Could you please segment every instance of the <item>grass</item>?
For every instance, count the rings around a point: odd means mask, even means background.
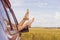
[[[22,33],[22,35],[21,40],[60,40],[60,29],[56,29],[56,28],[51,29],[39,28],[31,28],[30,27],[29,32],[25,33]]]

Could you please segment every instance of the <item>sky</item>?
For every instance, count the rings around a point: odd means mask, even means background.
[[[29,9],[30,20],[33,16],[35,19],[35,20],[32,25],[32,27],[60,27],[60,0],[10,0],[12,7],[18,20],[19,23],[22,19],[23,19],[24,15],[25,14],[27,9]]]

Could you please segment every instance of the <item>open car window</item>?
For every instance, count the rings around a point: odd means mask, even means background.
[[[29,8],[30,12],[30,16],[34,16],[35,18],[35,20],[32,26],[33,27],[60,27],[60,0],[20,0],[22,1],[18,0],[20,1],[14,0],[15,1],[11,0],[10,0],[14,10],[19,21],[21,21],[19,19],[23,17],[20,17],[24,15],[23,14],[25,10],[25,9]],[[18,10],[18,11],[17,12],[17,10]],[[17,15],[17,13],[18,13],[18,14]],[[19,14],[20,14],[20,15],[19,16]]]

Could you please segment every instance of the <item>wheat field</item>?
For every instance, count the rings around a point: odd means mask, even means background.
[[[29,28],[29,32],[23,33],[22,32],[21,40],[60,40],[60,29],[54,28],[50,29],[52,28],[48,29],[44,28]]]

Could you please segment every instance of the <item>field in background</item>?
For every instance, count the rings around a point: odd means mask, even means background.
[[[60,40],[60,29],[53,28],[51,29],[39,28],[31,28],[30,27],[29,32],[25,33],[22,34],[21,40]]]

